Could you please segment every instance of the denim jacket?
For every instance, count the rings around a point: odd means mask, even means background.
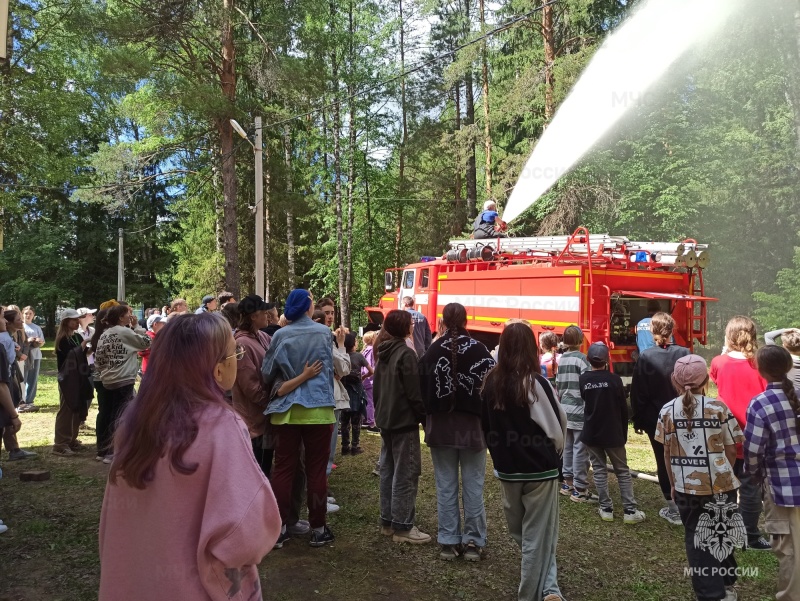
[[[283,413],[289,410],[292,405],[298,404],[307,408],[334,407],[334,393],[333,388],[334,372],[330,329],[323,325],[313,321],[305,314],[299,319],[280,329],[273,335],[271,344],[264,358],[262,366],[262,374],[265,384],[265,390],[271,389],[273,381],[278,377],[285,381],[292,379],[301,374],[306,364],[313,364],[317,359],[323,362],[323,368],[320,374],[306,381],[285,396],[273,398],[264,414]]]

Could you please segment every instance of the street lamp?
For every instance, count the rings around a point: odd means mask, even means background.
[[[230,123],[235,131],[253,147],[255,158],[255,207],[256,211],[255,242],[255,292],[263,298],[265,293],[264,278],[265,274],[264,261],[264,217],[263,194],[262,155],[262,128],[261,117],[255,117],[255,145],[250,141],[244,129],[234,119],[230,119]]]

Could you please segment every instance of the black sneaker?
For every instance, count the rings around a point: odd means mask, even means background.
[[[315,530],[312,531],[312,535],[309,544],[313,547],[321,547],[325,545],[333,542],[335,538],[328,526],[325,526],[322,534]]]
[[[286,541],[290,539],[290,534],[287,526],[287,529],[281,534],[276,542],[273,547],[273,549],[281,549],[284,545]]]
[[[747,543],[746,550],[763,551],[771,551],[772,549],[771,544],[761,536],[756,541]]]

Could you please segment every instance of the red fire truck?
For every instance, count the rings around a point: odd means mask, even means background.
[[[527,319],[538,336],[546,330],[561,334],[568,325],[578,325],[584,332],[586,345],[602,340],[609,346],[614,371],[624,376],[630,375],[637,354],[635,325],[647,315],[647,302],[654,298],[675,318],[674,342],[692,349],[695,342],[706,344],[706,302],[718,300],[704,294],[703,270],[709,263],[708,247],[690,239],[679,243],[633,242],[624,237],[592,234],[585,228],[579,228],[571,236],[504,238],[484,240],[453,240],[444,257],[423,257],[421,262],[385,271],[385,293],[376,307],[366,308],[370,322],[381,323],[389,311],[400,308],[404,296],[414,297],[417,309],[425,315],[433,331],[445,305],[456,301],[467,307],[469,332],[492,349],[496,344],[505,322],[513,318]]]

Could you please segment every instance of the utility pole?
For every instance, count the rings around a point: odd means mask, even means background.
[[[264,220],[263,170],[262,125],[261,117],[255,117],[255,143],[254,147],[255,161],[255,217],[256,221],[255,232],[255,293],[263,298],[266,298],[264,281],[265,277],[264,254]]]
[[[119,227],[118,234],[119,238],[118,247],[118,275],[117,298],[116,300],[121,301],[125,301],[125,286],[124,263],[124,245],[123,240],[124,230]]]
[[[8,30],[9,8],[9,0],[0,0],[0,59],[5,59],[9,58],[7,55],[7,38]]]

